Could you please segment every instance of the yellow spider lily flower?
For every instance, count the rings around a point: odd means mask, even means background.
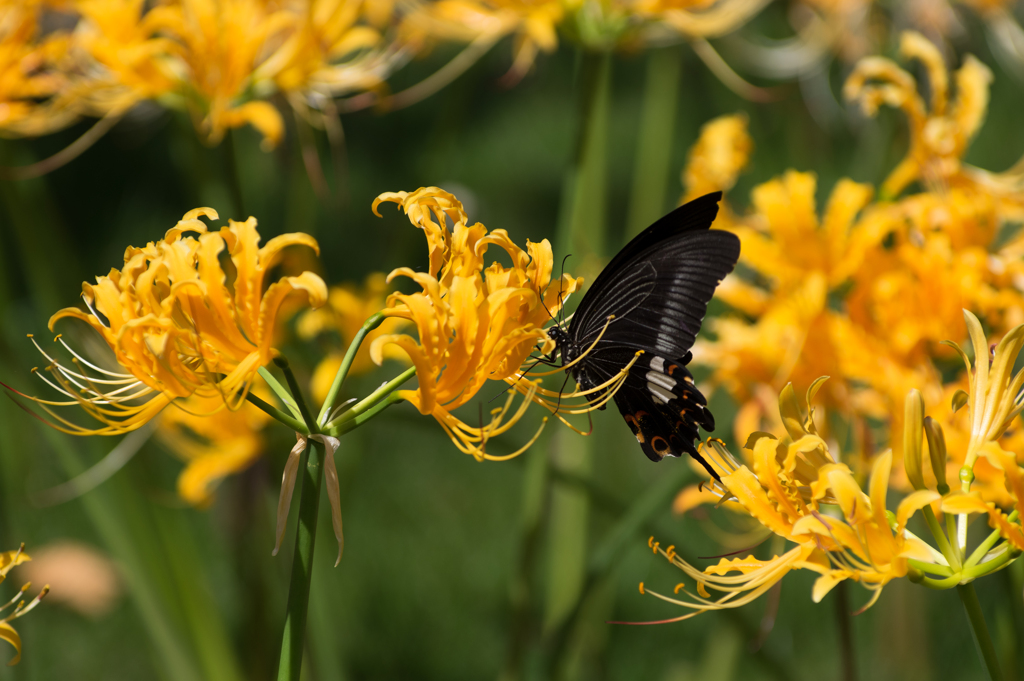
[[[347,346],[360,330],[364,322],[371,316],[385,307],[388,288],[386,276],[380,272],[367,276],[361,288],[351,285],[332,286],[329,291],[327,304],[317,309],[305,311],[297,321],[296,330],[299,337],[307,340],[329,332],[337,333],[341,340],[341,347]],[[405,319],[389,318],[367,334],[349,370],[350,375],[368,372],[375,366],[370,357],[369,347],[375,339],[383,335],[396,333],[409,323]],[[344,352],[334,350],[317,365],[311,380],[311,391],[316,401],[321,403],[325,399],[343,360]],[[386,358],[403,360],[407,356],[392,345],[384,349]]]
[[[10,622],[26,614],[36,607],[49,591],[49,585],[44,586],[42,590],[30,601],[26,604],[22,597],[32,584],[26,582],[10,601],[0,606],[0,612],[14,606],[14,610],[0,620],[0,640],[4,640],[13,646],[16,652],[15,656],[7,665],[12,666],[18,663],[21,657],[21,639],[16,630],[11,626]],[[31,560],[28,554],[24,553],[24,544],[17,550],[0,553],[0,583],[6,579],[8,572],[17,566]]]
[[[670,550],[651,546],[697,582],[697,592],[685,591],[685,598],[673,598],[645,590],[661,599],[684,607],[692,612],[673,619],[685,619],[708,610],[738,607],[758,598],[792,569],[807,569],[819,573],[811,594],[817,603],[838,583],[850,578],[874,593],[864,608],[871,607],[888,581],[908,575],[910,559],[932,561],[936,552],[924,542],[906,532],[906,525],[912,514],[941,497],[936,491],[922,490],[903,498],[891,520],[885,507],[892,460],[891,451],[875,458],[867,493],[862,490],[848,467],[834,459],[826,442],[819,435],[813,419],[813,408],[804,417],[790,385],[780,394],[779,411],[788,435],[780,439],[766,433],[753,433],[745,446],[751,450],[751,467],[738,462],[719,441],[710,440],[702,446],[704,455],[718,471],[722,480],[705,485],[710,493],[760,522],[769,531],[796,545],[785,553],[765,561],[753,557],[726,559],[701,571]],[[824,379],[818,379],[807,392],[808,406]]]
[[[176,401],[162,413],[155,436],[187,465],[177,479],[177,490],[180,497],[192,506],[205,509],[212,504],[215,489],[225,477],[242,472],[254,463],[264,452],[265,441],[261,431],[271,419],[266,413],[250,405],[243,405],[234,411],[223,408],[223,404],[216,398],[193,397]],[[269,391],[254,388],[253,392],[266,401],[272,401]]]
[[[213,233],[199,217],[218,219],[217,212],[207,207],[190,210],[160,241],[126,249],[123,268],[96,278],[96,284],[83,283],[83,298],[89,312],[69,307],[51,316],[50,327],[63,318],[81,319],[98,333],[113,352],[120,370],[112,370],[88,361],[57,336],[57,340],[72,356],[71,366],[61,364],[37,345],[48,361],[49,384],[70,399],[64,402],[32,398],[57,421],[52,426],[73,434],[119,434],[136,429],[177,398],[211,398],[230,409],[238,409],[259,369],[277,355],[271,343],[281,303],[291,295],[304,296],[313,308],[325,303],[328,291],[321,278],[309,271],[268,284],[265,277],[284,248],[301,245],[319,252],[316,240],[298,232],[276,237],[260,248],[255,217],[243,222],[229,221],[229,225]],[[103,424],[99,429],[85,428],[57,415],[52,407],[78,405]]]
[[[416,369],[420,387],[398,393],[426,415],[433,415],[460,450],[480,460],[504,459],[517,454],[501,457],[486,453],[486,440],[507,431],[525,412],[528,400],[510,415],[512,394],[504,406],[491,412],[489,422],[473,428],[451,413],[471,400],[488,380],[512,379],[538,343],[546,353],[554,348],[543,326],[561,309],[566,297],[575,291],[583,281],[568,275],[552,281],[553,257],[549,242],[528,243],[525,251],[515,245],[504,230],[489,231],[480,223],[470,225],[462,204],[451,194],[433,186],[414,191],[381,194],[372,205],[375,212],[382,202],[399,203],[413,224],[424,231],[429,249],[429,264],[425,273],[402,267],[392,271],[387,280],[406,276],[422,288],[422,292],[390,295],[385,315],[409,320],[417,326],[419,340],[403,334],[385,334],[371,344],[371,358],[380,365],[385,347],[395,345],[408,355]],[[485,267],[484,255],[491,244],[505,250],[513,264],[509,268],[496,261]],[[535,395],[536,384],[529,382],[525,389],[530,399]]]

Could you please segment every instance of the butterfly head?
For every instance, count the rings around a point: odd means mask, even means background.
[[[575,358],[574,345],[569,335],[561,326],[557,324],[547,329],[548,337],[556,343],[556,350],[561,356],[563,364],[571,361]]]

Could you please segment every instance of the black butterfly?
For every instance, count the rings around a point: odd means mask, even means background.
[[[715,192],[696,199],[665,215],[632,240],[606,266],[584,296],[566,330],[557,325],[548,331],[565,365],[579,357],[604,333],[582,360],[568,369],[582,389],[591,389],[611,379],[631,361],[639,349],[644,351],[613,398],[648,458],[654,461],[686,452],[719,478],[694,447],[698,425],[708,432],[714,430],[714,419],[686,366],[692,358],[690,350],[717,285],[735,267],[740,251],[739,239],[730,232],[709,229],[718,212],[722,192]],[[588,396],[593,403],[601,394]]]

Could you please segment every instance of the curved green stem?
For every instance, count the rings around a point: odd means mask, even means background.
[[[951,567],[954,572],[959,571],[961,563],[960,562],[959,553],[952,548],[949,541],[938,522],[930,506],[925,506],[922,511],[927,524],[932,534],[935,539],[939,550]]]
[[[340,424],[334,429],[324,432],[327,434],[335,437],[339,437],[353,430],[376,416],[390,406],[403,398],[392,392],[383,399],[363,413]]]
[[[294,399],[285,387],[280,384],[280,383],[266,367],[262,367],[257,371],[260,375],[289,411],[296,419],[302,419],[301,414],[295,404]]]
[[[1020,553],[1013,550],[1008,544],[1004,544],[1000,547],[1001,552],[991,557],[990,559],[963,570],[964,579],[972,580],[985,575],[990,574],[1005,567],[1017,557]]]
[[[994,530],[974,551],[964,564],[964,568],[969,568],[979,564],[984,556],[995,544],[1001,536],[999,530]],[[1014,510],[1007,519],[1011,522],[1015,521],[1018,515],[1018,511]]]
[[[246,400],[276,420],[282,423],[292,429],[305,435],[309,434],[305,424],[298,420],[288,415],[255,395],[250,391],[246,396]]]
[[[349,421],[355,419],[375,406],[385,398],[394,393],[396,389],[415,375],[416,371],[415,367],[410,367],[395,378],[380,387],[341,415],[324,426],[322,431],[333,436],[337,432],[349,432],[347,430],[338,431]]]
[[[359,349],[367,334],[374,330],[384,321],[385,317],[382,313],[378,312],[367,319],[355,336],[348,348],[317,418],[317,423],[322,427],[332,410],[338,394]]]
[[[997,655],[986,624],[976,592],[972,583],[957,586],[957,590],[966,612],[979,653],[987,669],[992,681],[1002,681],[1003,677],[1000,669]]]
[[[301,670],[315,542],[320,493],[323,477],[325,447],[322,441],[310,439],[304,454],[305,466],[299,466],[303,473],[300,477],[299,519],[293,561],[277,681],[299,681]],[[289,365],[284,358],[278,358],[274,361],[283,372],[299,411],[303,418],[307,432],[314,435],[320,432],[312,417]]]
[[[939,580],[926,577],[921,580],[920,584],[928,588],[936,590],[947,590],[959,586],[962,576],[958,573],[947,578]]]
[[[941,577],[946,578],[953,576],[954,572],[950,567],[913,559],[908,559],[908,564],[914,567],[922,572],[937,575]]]

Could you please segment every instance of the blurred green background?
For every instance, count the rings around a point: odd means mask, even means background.
[[[306,673],[308,679],[489,679],[686,680],[840,678],[839,613],[859,608],[868,595],[853,583],[813,605],[810,574],[785,578],[773,622],[769,595],[738,611],[703,614],[686,622],[651,626],[607,625],[608,620],[646,621],[678,616],[682,611],[638,593],[638,581],[666,594],[683,576],[646,547],[649,534],[693,560],[726,552],[706,532],[708,520],[671,515],[672,495],[695,478],[686,461],[648,462],[614,409],[595,414],[592,450],[583,464],[560,452],[573,447],[554,424],[528,453],[511,462],[480,464],[456,451],[436,423],[403,403],[343,439],[338,458],[346,536],[346,556],[336,570],[324,496],[311,604]],[[256,215],[264,241],[283,232],[305,231],[318,238],[327,283],[358,282],[369,272],[427,264],[423,237],[391,206],[377,219],[369,208],[377,194],[436,184],[464,200],[472,220],[507,230],[516,242],[555,238],[566,211],[564,186],[576,153],[579,119],[575,74],[583,59],[569,44],[547,57],[515,88],[502,89],[497,81],[509,66],[506,41],[445,89],[422,103],[381,116],[369,110],[344,116],[344,173],[339,175],[325,139],[318,140],[332,194],[321,201],[308,180],[294,132],[272,153],[261,152],[257,133],[243,128],[217,148],[202,147],[185,115],[140,106],[80,158],[40,179],[0,184],[0,379],[27,392],[40,393],[28,370],[42,362],[24,334],[45,335],[50,313],[78,302],[80,282],[120,265],[124,247],[155,240],[193,206],[214,206],[223,218]],[[270,426],[265,459],[221,485],[212,509],[187,508],[173,493],[181,463],[152,440],[118,474],[80,498],[53,507],[37,507],[34,494],[64,481],[107,455],[117,441],[106,438],[75,439],[50,431],[5,400],[0,403],[0,546],[6,549],[70,538],[98,547],[117,563],[126,594],[108,614],[88,618],[50,601],[16,624],[25,644],[21,664],[0,670],[2,679],[269,679],[277,665],[295,517],[279,557],[270,557],[280,472],[294,437],[281,426]],[[878,184],[905,152],[908,137],[902,115],[885,109],[873,121],[838,103],[832,118],[812,117],[798,83],[773,84],[779,100],[755,105],[726,89],[684,45],[611,58],[605,182],[586,201],[606,211],[608,256],[625,242],[632,196],[648,60],[659,58],[681,64],[677,106],[663,143],[671,153],[660,198],[645,209],[654,218],[673,207],[681,192],[678,175],[702,124],[720,114],[747,111],[755,146],[751,166],[729,198],[742,212],[752,187],[790,168],[817,172],[820,206],[840,176]],[[887,587],[876,607],[851,620],[859,679],[983,679],[960,604],[953,592],[928,592],[902,580]],[[960,55],[972,51],[996,72],[988,118],[966,160],[999,171],[1024,151],[1023,89],[989,54],[981,27],[971,24],[955,45]],[[1009,605],[1019,565],[977,585],[999,647],[1012,658],[1020,648]],[[0,165],[23,165],[56,153],[88,128],[87,122],[49,138],[0,141]],[[392,89],[419,81],[456,53],[446,47],[397,74]],[[320,355],[318,345],[294,343],[284,350],[305,379]],[[726,395],[711,398],[721,437],[728,439],[734,406]],[[350,395],[363,395],[397,370],[390,366],[347,384]],[[755,20],[755,30],[771,36],[784,21],[785,6],[775,5]],[[493,444],[495,451],[516,449],[538,423],[535,418]],[[840,91],[846,67],[835,62],[827,75],[834,95]],[[230,163],[238,164],[241,196],[230,183]],[[21,583],[16,570],[3,588],[8,598]]]

